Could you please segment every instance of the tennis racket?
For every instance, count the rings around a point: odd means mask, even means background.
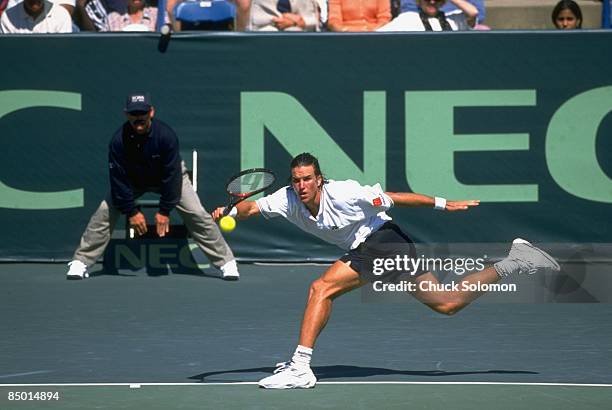
[[[254,168],[252,169],[244,170],[231,177],[226,184],[226,190],[230,197],[229,205],[225,207],[223,215],[228,215],[230,212],[237,204],[246,199],[264,191],[274,184],[275,180],[275,175],[269,170],[262,168]]]

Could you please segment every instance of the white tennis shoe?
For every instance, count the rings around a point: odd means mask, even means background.
[[[67,273],[67,279],[72,280],[78,280],[88,278],[89,274],[87,269],[87,265],[82,262],[78,260],[74,260],[68,263],[69,269]]]
[[[317,379],[309,366],[301,366],[291,362],[285,362],[281,363],[278,363],[273,375],[267,377],[259,381],[259,385],[261,388],[272,389],[287,389],[308,388],[312,388],[315,386]]]
[[[495,264],[495,268],[501,276],[508,276],[514,273],[531,275],[542,270],[549,270],[555,272],[560,272],[560,267],[556,260],[550,255],[524,239],[516,238],[513,242],[507,258]]]
[[[222,279],[230,281],[238,281],[240,276],[237,265],[235,260],[231,260],[223,265],[219,268],[221,270],[222,274]]]

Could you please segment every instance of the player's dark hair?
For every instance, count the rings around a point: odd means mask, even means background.
[[[572,0],[560,0],[554,8],[551,15],[552,21],[556,28],[557,26],[556,20],[562,10],[570,10],[572,14],[576,17],[577,23],[577,28],[580,29],[582,25],[582,14],[580,6],[576,2]]]
[[[328,182],[321,171],[318,159],[310,153],[305,152],[300,154],[293,158],[290,164],[290,169],[303,166],[314,166],[315,176],[321,176],[324,184]]]

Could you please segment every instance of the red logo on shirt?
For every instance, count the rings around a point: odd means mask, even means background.
[[[382,199],[379,197],[375,197],[377,198],[373,199],[372,204],[373,202],[373,206],[377,207],[382,205]]]

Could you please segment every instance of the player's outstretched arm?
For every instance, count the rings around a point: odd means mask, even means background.
[[[237,204],[234,208],[237,212],[235,217],[242,220],[258,214],[260,213],[259,207],[257,205],[255,201],[250,201],[246,200]],[[223,215],[226,207],[218,207],[212,212],[212,216],[215,221],[219,220]]]
[[[457,211],[466,210],[472,207],[480,205],[480,200],[468,200],[452,201],[437,197],[432,197],[416,193],[392,192],[385,192],[393,201],[395,207],[427,207],[450,211]]]

